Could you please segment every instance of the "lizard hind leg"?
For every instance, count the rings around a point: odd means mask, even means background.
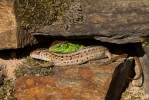
[[[45,68],[52,67],[54,65],[53,62],[47,62],[43,64],[40,63],[39,65]]]
[[[105,54],[110,60],[112,57],[112,55],[108,49],[105,50]]]

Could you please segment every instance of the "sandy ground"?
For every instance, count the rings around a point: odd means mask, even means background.
[[[122,95],[122,96],[121,100],[149,100],[149,95],[146,93],[145,92],[141,87],[134,86],[132,83],[130,83],[128,88],[126,90]]]
[[[17,60],[19,59],[16,59],[4,60],[0,59],[0,62],[1,64],[6,66],[7,74],[7,76],[9,79],[12,78],[14,79],[15,77],[13,72],[15,68],[16,68],[19,63],[20,65],[23,60],[24,59]]]

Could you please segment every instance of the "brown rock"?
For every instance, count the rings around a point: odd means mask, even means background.
[[[106,42],[121,44],[128,43],[133,43],[140,42],[139,36],[148,36],[149,34],[149,1],[147,0],[131,0],[127,1],[121,0],[93,0],[87,0],[85,1],[80,1],[81,3],[82,12],[81,12],[83,16],[83,21],[70,25],[69,30],[66,30],[61,28],[60,29],[56,22],[54,24],[50,26],[46,26],[35,31],[29,31],[34,35],[43,35],[58,36],[62,36],[74,38],[78,38],[91,37],[97,40],[103,41]]]
[[[19,78],[16,84],[15,88],[15,92],[14,96],[19,100],[23,100],[21,99],[28,100],[78,100],[104,100],[106,96],[107,100],[117,100],[117,98],[119,98],[123,88],[128,81],[125,80],[129,80],[126,77],[128,73],[128,76],[131,70],[127,70],[133,67],[133,65],[132,60],[126,60],[123,64],[113,63],[112,65],[106,66],[102,66],[95,64],[87,65],[85,64],[77,66],[65,67],[56,67],[55,70],[55,75],[51,77],[49,76],[44,77],[28,76],[23,77]],[[120,77],[124,79],[123,80],[119,80]],[[113,98],[114,96],[114,99],[108,98],[109,96]],[[118,69],[124,69],[120,72],[116,72],[121,71]],[[118,80],[114,77],[119,77]],[[117,92],[117,95],[112,94]],[[118,66],[117,70],[114,69]],[[113,90],[113,92],[107,92],[110,91]],[[128,66],[123,66],[126,64]],[[112,80],[116,80],[117,81],[112,81]],[[114,87],[113,83],[114,84],[116,85]]]
[[[15,14],[14,5],[14,0],[4,0],[0,1],[0,49],[20,48],[30,44],[32,44],[36,42],[35,38],[25,31],[26,30],[20,29],[20,28],[17,22]]]
[[[83,20],[78,22],[76,20],[75,24],[70,24],[68,28],[68,30],[59,27],[58,22],[55,22],[51,25],[47,25],[43,24],[40,29],[30,30],[25,31],[19,23],[24,22],[24,21],[18,19],[18,16],[22,14],[18,12],[17,11],[16,9],[17,3],[14,2],[19,0],[2,0],[0,3],[0,49],[20,48],[26,46],[26,45],[35,44],[36,41],[34,37],[29,34],[36,35],[48,35],[53,37],[54,36],[63,36],[68,37],[73,39],[80,38],[84,39],[84,35],[87,38],[94,38],[94,39],[106,42],[122,44],[125,43],[132,43],[141,42],[139,38],[141,36],[148,36],[149,34],[148,28],[149,26],[148,21],[149,23],[149,1],[147,0],[123,1],[125,0],[113,0],[111,3],[111,0],[107,0],[101,1],[102,0],[91,1],[93,0],[80,1],[79,5],[81,5],[81,9],[83,10],[78,12],[83,16]],[[33,22],[39,21],[40,24],[40,20],[38,18],[40,15],[40,13],[36,13],[32,15],[36,15],[38,20],[32,21]],[[41,22],[48,22],[47,18],[42,18]],[[32,16],[31,13],[26,13],[29,15],[27,16]],[[75,12],[73,12],[74,17],[75,19]],[[40,37],[39,39],[44,40],[44,39]],[[47,14],[47,12],[45,12],[45,17]],[[31,8],[30,12],[33,9]],[[29,24],[33,24],[35,23],[31,23]],[[47,10],[42,10],[45,11]]]

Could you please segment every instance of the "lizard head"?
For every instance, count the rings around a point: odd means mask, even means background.
[[[47,49],[37,49],[39,50],[35,50],[30,53],[30,57],[32,57],[32,58],[41,60],[48,61],[48,59],[47,58],[49,57],[47,57],[49,52],[49,50]]]

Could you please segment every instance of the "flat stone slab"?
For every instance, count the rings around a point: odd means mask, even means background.
[[[98,64],[86,64],[74,66],[60,67],[55,67],[54,69],[55,75],[51,77],[49,76],[42,77],[34,76],[26,76],[19,78],[15,86],[15,92],[14,96],[19,100],[23,100],[21,99],[28,100],[78,100],[106,100],[117,100],[117,98],[119,98],[123,88],[128,82],[128,78],[125,77],[130,75],[128,74],[133,72],[129,69],[132,69],[133,62],[132,59],[131,60],[127,60],[121,64],[117,63],[119,62],[111,64],[107,66],[101,66]],[[124,80],[120,80],[120,78],[122,79]],[[123,66],[126,65],[128,66]],[[112,97],[113,99],[110,98]]]
[[[128,1],[122,0],[103,0],[105,1],[99,0],[87,0],[85,1],[80,1],[80,3],[82,10],[80,13],[83,15],[83,20],[70,25],[68,30],[63,29],[65,28],[60,28],[57,23],[53,23],[53,25],[48,25],[34,31],[29,31],[31,34],[36,35],[41,35],[58,36],[71,38],[75,39],[76,38],[82,39],[87,38],[92,38],[105,42],[121,44],[141,42],[140,37],[141,36],[148,36],[149,34],[149,1],[147,0],[126,0]]]

